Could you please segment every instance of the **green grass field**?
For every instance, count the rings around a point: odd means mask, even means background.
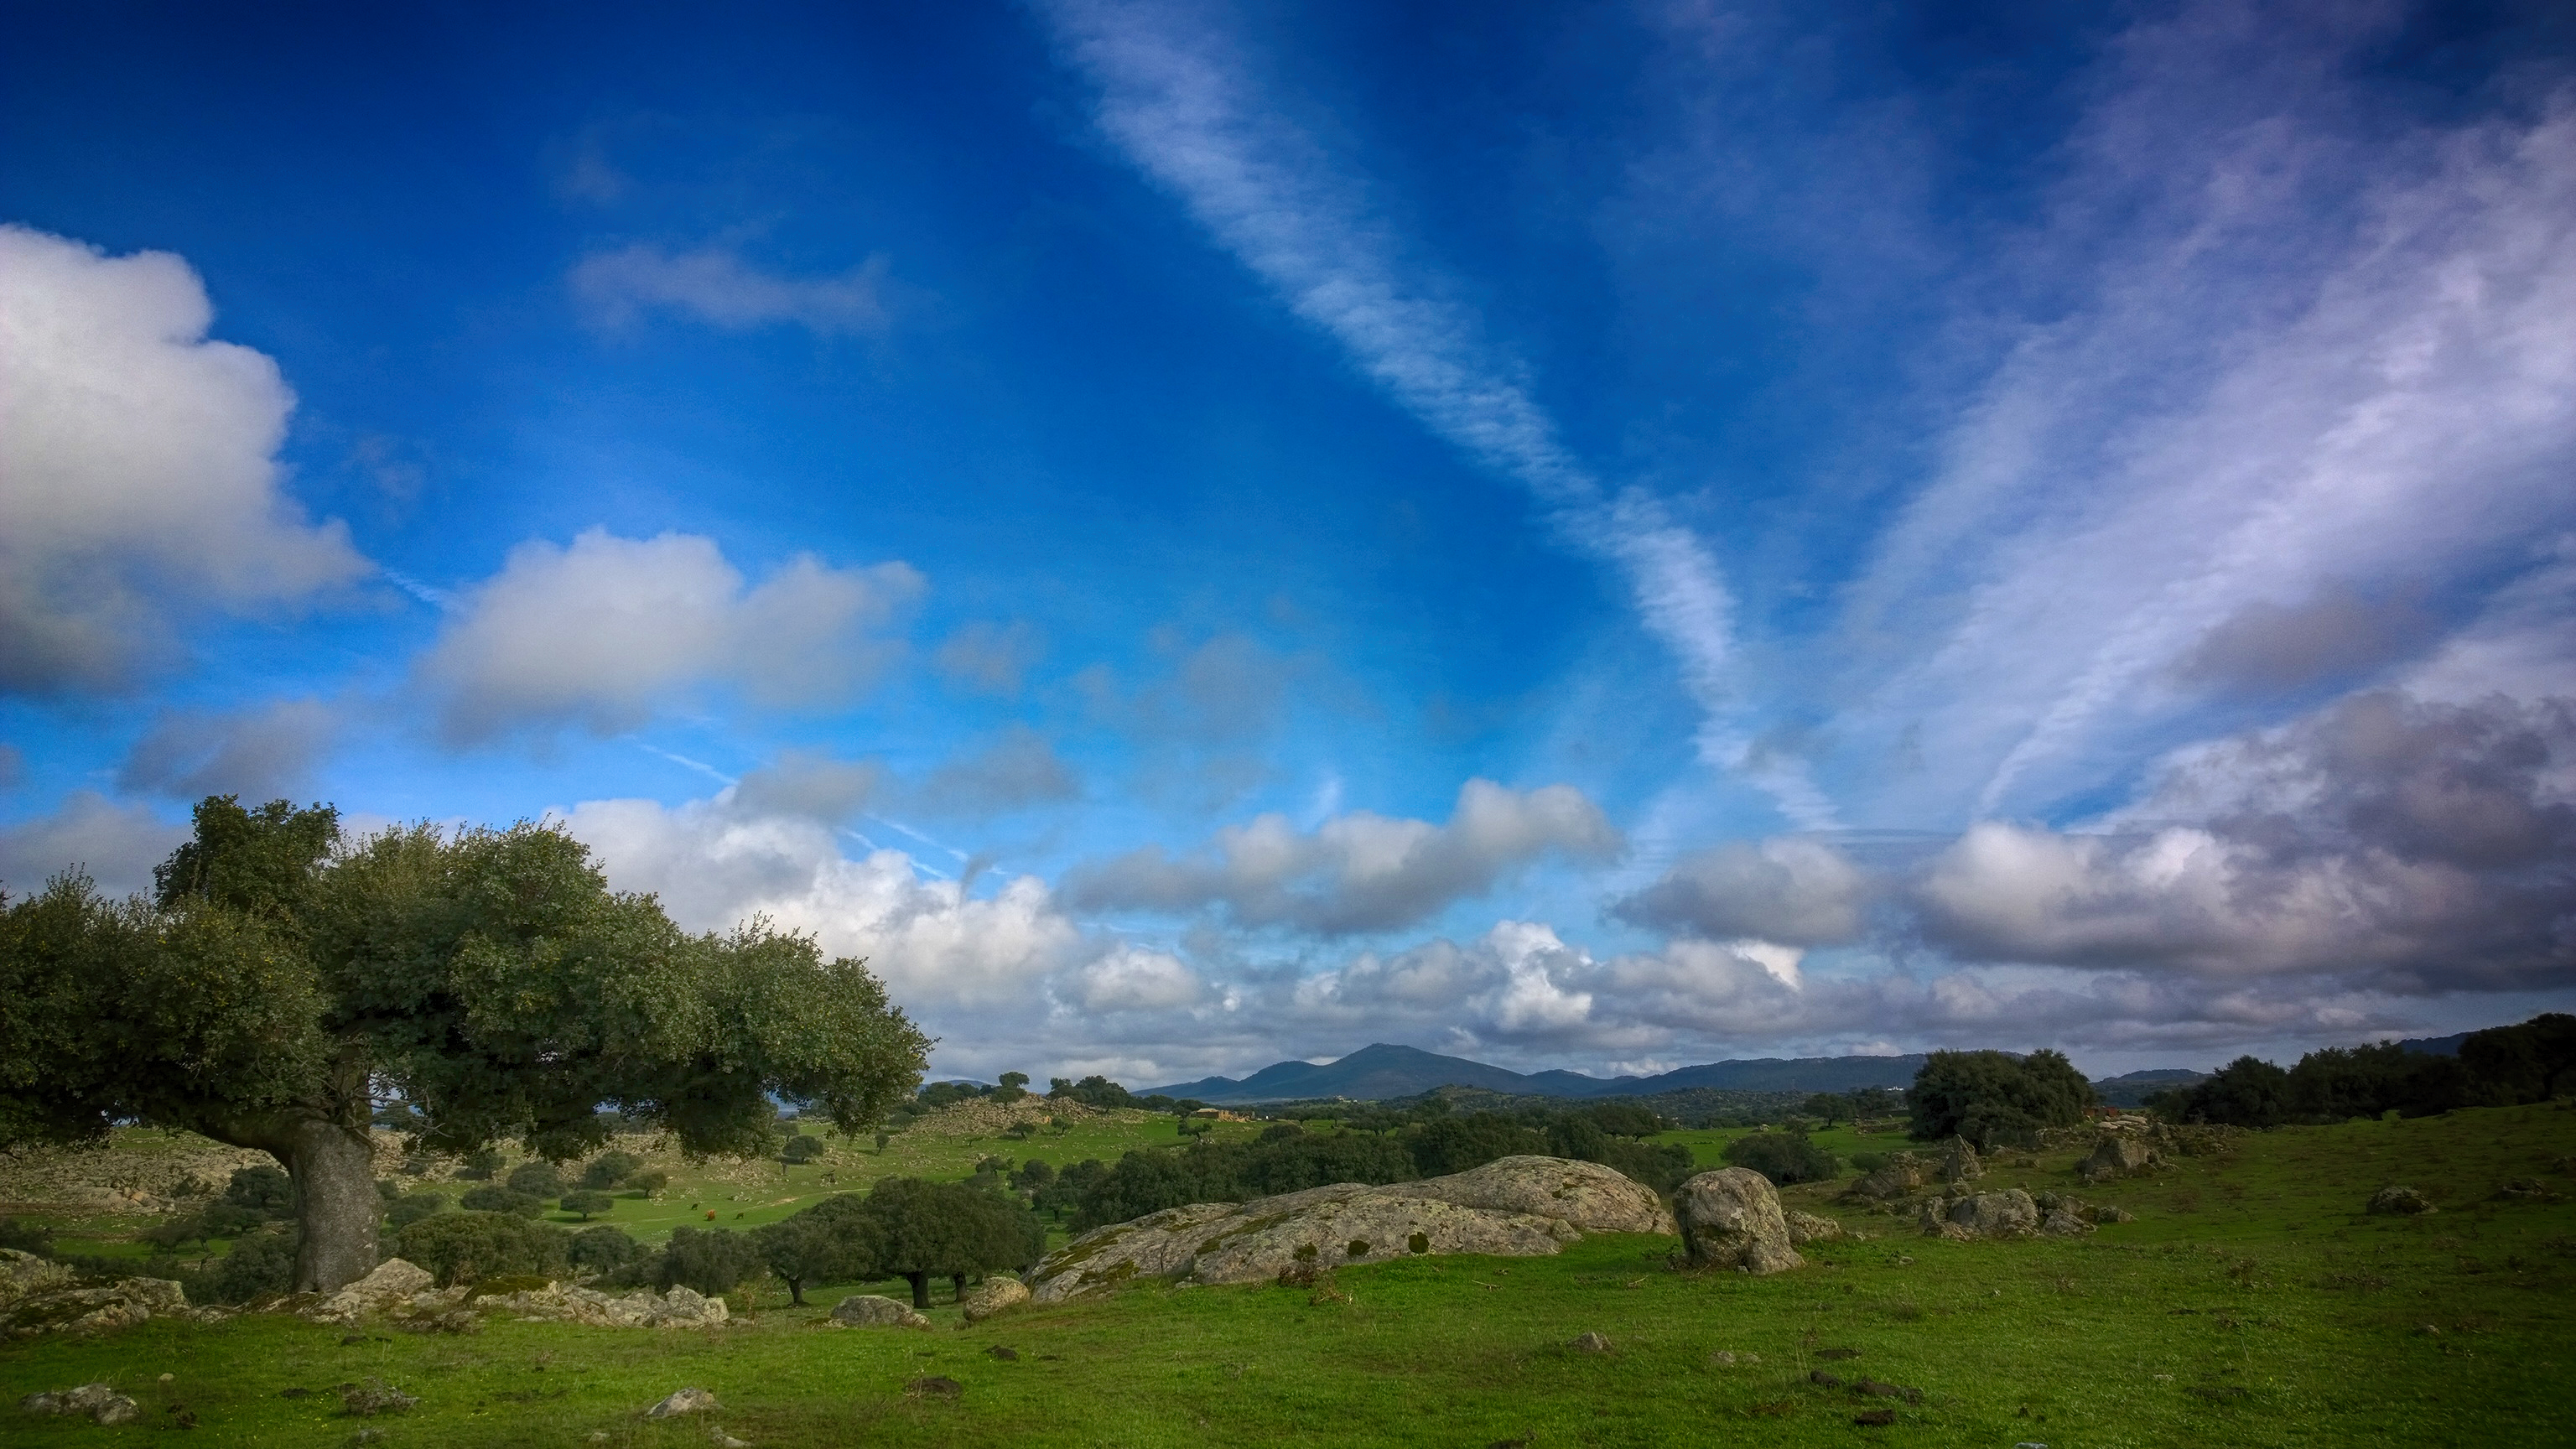
[[[105,1378],[144,1401],[147,1426],[29,1418],[9,1423],[11,1444],[91,1443],[169,1434],[184,1412],[205,1444],[344,1445],[367,1429],[394,1445],[706,1445],[711,1423],[753,1445],[1630,1445],[1891,1443],[1961,1445],[2567,1444],[2576,1441],[2576,1203],[2495,1198],[2506,1180],[2536,1176],[2558,1197],[2575,1192],[2576,1112],[2561,1104],[2268,1133],[2148,1179],[2084,1189],[2064,1152],[1992,1170],[1985,1183],[2071,1191],[2140,1215],[2081,1241],[1966,1244],[1921,1239],[1905,1220],[1841,1211],[1873,1240],[1810,1249],[1808,1269],[1763,1279],[1672,1271],[1669,1239],[1598,1236],[1553,1259],[1417,1259],[1344,1272],[1330,1289],[1133,1287],[1107,1298],[1014,1313],[968,1329],[943,1302],[928,1333],[822,1327],[835,1287],[801,1311],[760,1293],[739,1325],[717,1333],[616,1331],[497,1320],[476,1337],[420,1337],[253,1316],[209,1329],[157,1321],[103,1340],[38,1339],[0,1347],[7,1396]],[[966,1171],[980,1152],[1106,1157],[1152,1124],[1101,1124],[1101,1142],[920,1142],[907,1172]],[[858,1187],[846,1162],[759,1184],[723,1182],[749,1223],[778,1215],[825,1170]],[[422,1398],[408,1415],[345,1418],[331,1386],[372,1376]],[[2392,1180],[2424,1189],[2444,1210],[2421,1220],[2362,1216],[2367,1194]],[[642,1408],[689,1384],[713,1391],[726,1407],[705,1418],[645,1423]],[[1920,1403],[1812,1383],[1815,1370],[1920,1389]],[[954,1400],[906,1392],[924,1374],[963,1385]],[[1834,1184],[1787,1191],[1791,1205],[1826,1209]],[[1609,1336],[1611,1353],[1575,1353],[1566,1342],[1587,1329]],[[1673,1134],[1710,1158],[1727,1134]],[[1893,1408],[1893,1425],[1857,1427],[1857,1413]],[[1836,1134],[1838,1151],[1901,1144]]]

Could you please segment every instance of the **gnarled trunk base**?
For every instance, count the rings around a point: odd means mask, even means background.
[[[293,1123],[284,1129],[284,1159],[296,1186],[301,1237],[292,1289],[297,1292],[332,1292],[370,1273],[379,1263],[378,1224],[384,1207],[374,1185],[373,1150],[366,1130],[313,1118]]]

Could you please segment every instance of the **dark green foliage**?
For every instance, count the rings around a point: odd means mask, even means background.
[[[627,1188],[641,1190],[648,1194],[659,1192],[668,1184],[669,1174],[663,1170],[653,1169],[630,1174],[624,1181]]]
[[[403,1190],[402,1184],[394,1179],[380,1178],[375,1181],[375,1187],[381,1201],[388,1205],[396,1201],[402,1196]]]
[[[1184,1149],[1152,1149],[1128,1153],[1095,1184],[1081,1191],[1072,1225],[1077,1232],[1191,1202],[1238,1201],[1340,1182],[1387,1183],[1418,1176],[1411,1151],[1395,1138],[1360,1132],[1307,1132],[1265,1143],[1199,1141]]]
[[[614,1206],[616,1199],[604,1192],[582,1190],[567,1193],[559,1201],[560,1210],[576,1214],[585,1222],[599,1214],[609,1212]]]
[[[1069,1165],[1054,1175],[1053,1180],[1031,1188],[1032,1206],[1038,1211],[1060,1220],[1078,1209],[1085,1196],[1100,1186],[1110,1175],[1112,1169],[1097,1159],[1086,1159]]]
[[[989,1091],[970,1082],[932,1082],[923,1086],[916,1095],[916,1102],[922,1111],[932,1111],[963,1101],[973,1100]]]
[[[523,1164],[509,1172],[506,1183],[510,1190],[535,1198],[558,1197],[566,1188],[560,1169],[552,1163],[538,1161]]]
[[[1091,1075],[1076,1081],[1059,1078],[1051,1079],[1048,1098],[1065,1100],[1100,1109],[1114,1109],[1135,1107],[1143,1105],[1120,1084],[1099,1075]]]
[[[751,1235],[768,1269],[788,1285],[792,1301],[802,1305],[804,1288],[808,1283],[869,1280],[885,1274],[886,1231],[868,1199],[855,1194],[839,1194],[822,1200],[784,1221],[759,1228]]]
[[[632,1265],[644,1256],[644,1249],[623,1229],[609,1225],[600,1225],[574,1232],[567,1246],[567,1259],[570,1266],[580,1271],[613,1274]]]
[[[508,1214],[525,1217],[538,1217],[543,1211],[543,1200],[507,1187],[488,1184],[468,1190],[459,1198],[459,1205],[468,1211]]]
[[[489,1180],[500,1168],[504,1160],[499,1152],[488,1147],[482,1147],[463,1154],[463,1164],[455,1175],[460,1179],[479,1181]]]
[[[1746,1135],[1728,1144],[1721,1155],[1729,1164],[1758,1172],[1778,1186],[1826,1180],[1834,1176],[1838,1166],[1832,1154],[1812,1143],[1802,1132],[1766,1131]]]
[[[641,1159],[619,1149],[610,1149],[600,1153],[584,1165],[579,1181],[580,1186],[594,1190],[607,1190],[619,1187],[641,1168]]]
[[[866,1212],[882,1235],[879,1249],[883,1270],[911,1281],[916,1309],[929,1307],[927,1280],[942,1275],[958,1281],[990,1269],[1027,1267],[1043,1255],[1045,1234],[1036,1217],[1015,1203],[965,1184],[894,1178],[877,1182],[866,1199]]]
[[[2290,1075],[2272,1064],[2247,1055],[2228,1064],[2210,1078],[2192,1088],[2193,1119],[2259,1128],[2277,1126],[2291,1116]]]
[[[1607,1143],[1600,1156],[1588,1159],[1610,1167],[1633,1180],[1668,1194],[1693,1174],[1695,1164],[1689,1149],[1680,1145],[1613,1139]]]
[[[426,1218],[448,1210],[450,1205],[443,1195],[434,1191],[424,1190],[408,1194],[387,1207],[385,1218],[388,1225],[398,1231]]]
[[[665,1291],[674,1286],[685,1286],[709,1297],[726,1293],[766,1270],[751,1233],[681,1227],[675,1230],[659,1256],[647,1264],[650,1285]]]
[[[1023,1099],[1029,1095],[1026,1089],[1029,1078],[1026,1073],[1013,1071],[1000,1074],[998,1086],[992,1095],[998,1102],[1013,1103]]]
[[[1864,1174],[1876,1171],[1886,1165],[1889,1160],[1887,1154],[1874,1151],[1862,1151],[1851,1154],[1848,1160],[1851,1167],[1856,1171]]]
[[[1445,1115],[1422,1125],[1409,1136],[1408,1145],[1418,1176],[1440,1176],[1466,1170],[1504,1156],[1547,1153],[1550,1144],[1545,1134],[1500,1113],[1479,1112],[1461,1115]]]
[[[469,1210],[433,1215],[404,1228],[396,1235],[393,1253],[431,1273],[443,1287],[506,1275],[558,1276],[567,1265],[570,1233],[514,1214]]]
[[[2296,1122],[2328,1123],[2394,1111],[2411,1118],[2471,1107],[2543,1101],[2576,1087],[2576,1016],[2550,1012],[2516,1026],[2494,1028],[2467,1036],[2457,1057],[2411,1052],[2393,1043],[2351,1048],[2326,1048],[2306,1054],[2289,1072],[2251,1057],[2240,1058],[2207,1081],[2151,1096],[2146,1105],[2173,1120],[2262,1128]]]
[[[1654,1112],[1632,1103],[1620,1102],[1604,1102],[1581,1109],[1582,1113],[1604,1132],[1615,1137],[1643,1138],[1652,1136],[1663,1130],[1663,1122]]]
[[[818,1137],[802,1134],[791,1137],[785,1144],[780,1155],[784,1161],[793,1164],[809,1163],[822,1157],[826,1151],[824,1142]]]
[[[39,1256],[50,1256],[52,1252],[52,1230],[44,1225],[15,1218],[0,1218],[0,1248],[30,1253]]]
[[[1015,1188],[1034,1195],[1043,1191],[1055,1181],[1057,1173],[1053,1165],[1041,1159],[1033,1158],[1009,1172],[1009,1183]]]
[[[2027,1141],[2042,1129],[2075,1125],[2095,1099],[2091,1085],[2061,1053],[2043,1049],[2018,1058],[2000,1051],[1942,1051],[1931,1053],[1908,1092],[1909,1134],[1917,1140],[1938,1140],[1959,1135],[1982,1150]]]
[[[292,1285],[297,1248],[296,1237],[291,1228],[274,1228],[245,1234],[198,1282],[205,1302],[216,1304],[241,1304],[264,1294],[285,1293]]]
[[[1815,1117],[1829,1125],[1848,1119],[1853,1115],[1852,1098],[1842,1093],[1817,1093],[1809,1096],[1800,1109],[1803,1115]]]

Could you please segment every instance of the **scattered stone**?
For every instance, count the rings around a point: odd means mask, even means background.
[[[1611,1348],[1609,1340],[1597,1331],[1587,1331],[1570,1340],[1569,1347],[1578,1352],[1593,1353],[1608,1353]]]
[[[1673,1219],[1653,1190],[1599,1164],[1518,1155],[1450,1176],[1382,1186],[1336,1184],[1239,1204],[1205,1203],[1170,1209],[1084,1235],[1040,1264],[1030,1285],[1034,1302],[1048,1304],[1140,1277],[1174,1277],[1192,1285],[1280,1281],[1281,1275],[1427,1254],[1552,1255],[1587,1231],[1674,1232]]]
[[[663,1419],[691,1413],[719,1410],[722,1406],[709,1391],[693,1387],[686,1387],[675,1392],[645,1411],[646,1419]]]
[[[997,1360],[1015,1362],[1021,1357],[1016,1350],[1003,1345],[991,1345],[985,1351],[987,1355]],[[1239,1365],[1232,1368],[1232,1376],[1239,1376],[1241,1371]]]
[[[1953,1136],[1943,1147],[1937,1170],[1940,1180],[1945,1184],[1954,1186],[1974,1180],[1983,1175],[1984,1170],[1975,1148],[1963,1138]]]
[[[1814,1357],[1822,1360],[1835,1361],[1847,1360],[1860,1357],[1860,1349],[1838,1347],[1836,1348],[1823,1348],[1815,1351]]]
[[[731,1436],[720,1428],[710,1427],[710,1442],[718,1449],[750,1449],[748,1442]]]
[[[2077,1237],[2094,1232],[2095,1226],[2072,1213],[2061,1209],[2046,1213],[2037,1231],[2043,1236],[2056,1237]]]
[[[2410,1187],[2391,1185],[2378,1190],[2367,1202],[2366,1212],[2378,1215],[2419,1216],[2433,1214],[2439,1210],[2425,1195]]]
[[[391,1257],[360,1278],[299,1315],[318,1323],[354,1324],[367,1315],[381,1313],[435,1286],[435,1276],[405,1260]]]
[[[954,1401],[962,1397],[964,1386],[957,1381],[946,1377],[933,1375],[917,1377],[906,1384],[906,1395],[917,1398],[931,1398]]]
[[[2029,1237],[2041,1227],[2041,1211],[2027,1192],[2017,1188],[1998,1192],[1974,1194],[1953,1199],[1929,1199],[1920,1218],[1925,1235],[1965,1240],[1984,1240]]]
[[[961,1304],[964,1319],[970,1323],[977,1323],[1029,1301],[1031,1294],[1027,1286],[1014,1276],[999,1274],[989,1277],[966,1295]]]
[[[1734,1267],[1743,1272],[1762,1275],[1803,1267],[1804,1261],[1791,1245],[1776,1190],[1766,1177],[1748,1169],[1731,1167],[1698,1174],[1683,1183],[1677,1193],[1682,1234],[1691,1259],[1699,1263]]]
[[[380,1414],[405,1412],[419,1404],[418,1396],[405,1394],[371,1377],[362,1385],[351,1386],[343,1391],[343,1409],[346,1414],[359,1417],[373,1417]]]
[[[103,1284],[89,1279],[89,1286],[60,1266],[13,1250],[0,1250],[0,1281],[14,1297],[0,1296],[0,1325],[10,1336],[25,1338],[53,1332],[84,1336],[114,1331],[142,1323],[156,1316],[192,1316],[181,1285],[174,1281],[141,1277],[120,1278]]]
[[[2509,1180],[2498,1190],[2497,1197],[2507,1199],[2539,1200],[2548,1196],[2547,1189],[2538,1179],[2525,1177]]]
[[[22,1299],[70,1287],[77,1276],[66,1266],[24,1251],[0,1248],[0,1307],[5,1307]]]
[[[1789,1242],[1793,1246],[1802,1246],[1811,1242],[1841,1241],[1850,1236],[1845,1228],[1836,1220],[1798,1210],[1785,1210],[1784,1215]]]
[[[1892,1425],[1897,1421],[1894,1409],[1883,1408],[1864,1411],[1854,1415],[1852,1421],[1855,1426],[1866,1427],[1883,1427]]]
[[[471,1300],[481,1311],[505,1313],[526,1321],[563,1321],[598,1327],[653,1328],[717,1328],[729,1321],[729,1311],[722,1297],[706,1297],[684,1286],[674,1286],[661,1296],[643,1288],[618,1297],[591,1289],[549,1282],[545,1287],[484,1296]]]
[[[2110,1181],[2154,1170],[2162,1165],[2162,1156],[2155,1148],[2131,1134],[2105,1132],[2092,1151],[2078,1166],[2078,1173],[2087,1182]]]
[[[1900,1398],[1909,1403],[1920,1403],[1922,1396],[1921,1389],[1875,1381],[1863,1376],[1852,1385],[1857,1392],[1878,1397]]]
[[[110,1426],[133,1422],[140,1417],[140,1409],[134,1398],[117,1392],[106,1382],[93,1382],[70,1389],[33,1394],[21,1399],[21,1409],[28,1413],[52,1415],[86,1414],[96,1423]]]
[[[1890,1155],[1886,1163],[1859,1178],[1844,1191],[1843,1198],[1849,1201],[1885,1202],[1907,1197],[1922,1189],[1925,1183],[1925,1166],[1914,1153],[1899,1152]]]
[[[884,1327],[927,1328],[931,1321],[905,1303],[878,1295],[850,1295],[841,1300],[831,1312],[829,1322],[846,1327]]]
[[[1811,1383],[1822,1387],[1833,1388],[1842,1387],[1844,1382],[1839,1376],[1819,1368],[1810,1372],[1809,1379]]]
[[[2102,1205],[2092,1208],[2090,1214],[2091,1221],[2097,1224],[2112,1224],[2132,1222],[2138,1220],[2134,1213],[2116,1206]]]

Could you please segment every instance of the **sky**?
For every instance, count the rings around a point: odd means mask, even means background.
[[[0,889],[21,896],[75,866],[112,894],[141,890],[207,794],[333,802],[356,833],[403,822],[555,824],[692,930],[762,917],[867,963],[938,1043],[938,1075],[1107,1075],[1140,1087],[1394,1041],[1521,1068],[1640,1073],[1731,1057],[2055,1046],[2096,1074],[2462,1030],[2576,1006],[2576,13],[2548,3],[1250,5],[968,0],[947,6],[11,6],[0,61]]]

